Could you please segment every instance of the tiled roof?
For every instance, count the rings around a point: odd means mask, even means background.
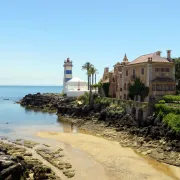
[[[152,62],[169,62],[168,59],[160,56],[155,53],[153,53],[149,54],[143,55],[137,58],[133,61],[130,63],[128,64],[136,64],[141,63],[148,62],[148,58],[152,58]]]

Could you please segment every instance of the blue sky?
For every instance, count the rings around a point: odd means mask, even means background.
[[[124,1],[120,0],[70,0],[66,1],[60,0],[8,0],[0,2],[0,84],[25,85],[61,85],[63,81],[63,63],[65,58],[69,57],[74,61],[73,75],[85,80],[86,78],[85,72],[81,71],[81,66],[88,61],[95,65],[99,72],[98,79],[102,76],[103,70],[105,66],[112,67],[115,63],[122,60],[126,52],[130,61],[143,54],[154,52],[158,50],[162,51],[165,57],[167,49],[172,49],[172,57],[180,57],[180,0],[153,0],[149,1],[139,0],[128,0]]]

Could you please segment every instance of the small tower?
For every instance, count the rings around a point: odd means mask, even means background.
[[[66,86],[67,81],[71,80],[72,78],[72,65],[73,67],[72,62],[68,56],[67,60],[64,61],[64,73],[63,88],[63,92],[66,93],[67,91],[67,84]]]
[[[128,57],[127,59],[126,53],[123,60],[123,62],[128,62]]]

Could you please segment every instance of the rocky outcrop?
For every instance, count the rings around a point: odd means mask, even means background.
[[[77,105],[74,98],[69,98],[63,97],[57,94],[42,94],[38,93],[33,95],[30,94],[24,97],[21,102],[21,105],[41,110],[45,109],[49,111],[53,110],[57,112],[58,115],[67,116],[75,118],[81,118],[86,120],[90,120],[94,118],[98,119],[99,121],[103,121],[107,123],[107,126],[112,126],[117,128],[117,131],[126,130],[133,134],[145,137],[151,139],[160,139],[165,137],[167,141],[170,140],[180,140],[180,134],[177,134],[169,128],[160,120],[154,116],[149,117],[141,124],[128,114],[121,111],[117,111],[116,107],[108,107],[98,104],[96,104],[92,107],[88,105]],[[179,149],[179,145],[176,145],[176,149]]]
[[[27,169],[27,165],[22,156],[13,156],[8,153],[8,148],[3,146],[3,144],[0,144],[0,179],[17,180],[21,180],[19,179],[25,180],[28,176]]]
[[[75,171],[76,170],[72,169],[72,165],[63,158],[64,157],[63,150],[63,149],[51,150],[53,149],[49,148],[45,147],[47,148],[41,148],[36,150],[39,155],[40,155],[49,162],[63,172],[63,173],[66,177],[71,178],[75,176]]]
[[[56,176],[52,170],[46,166],[40,161],[38,159],[34,159],[31,153],[26,150],[25,148],[19,147],[13,144],[9,143],[0,142],[0,179],[5,180],[25,180],[29,179],[40,180],[46,179],[53,180],[60,180],[60,178]]]
[[[21,105],[26,107],[27,108],[31,108],[42,111],[55,112],[57,111],[57,106],[62,103],[68,103],[74,100],[73,98],[65,98],[61,96],[58,94],[42,94],[39,93],[35,94],[29,94],[24,97],[20,102]]]
[[[71,117],[76,118],[80,118],[85,121],[94,119],[98,119],[98,121],[102,121],[106,123],[107,127],[111,126],[116,128],[116,131],[121,131],[123,130],[135,135],[142,137],[149,141],[155,139],[153,140],[165,139],[168,144],[168,146],[172,148],[172,150],[180,152],[180,135],[174,132],[163,123],[160,119],[155,116],[150,116],[144,121],[140,123],[131,116],[120,110],[116,107],[107,107],[103,105],[99,104],[95,104],[93,107],[88,105],[78,105],[74,98],[68,98],[55,94],[40,94],[40,93],[33,95],[28,95],[23,98],[20,105],[37,109],[45,109],[50,112],[52,109],[57,112],[58,115]]]

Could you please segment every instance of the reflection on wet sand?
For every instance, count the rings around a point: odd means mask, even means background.
[[[74,124],[64,123],[63,124],[62,128],[63,126],[63,132],[66,133],[77,133],[77,128]]]

